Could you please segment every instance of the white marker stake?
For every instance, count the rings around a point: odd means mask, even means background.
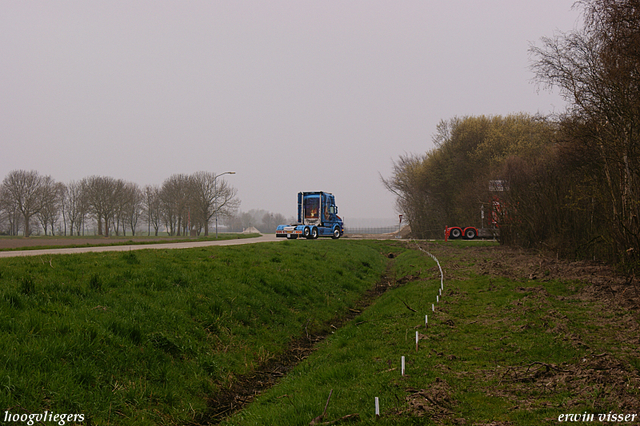
[[[425,327],[428,327],[428,317],[429,316],[425,315]]]
[[[432,306],[432,312],[435,312],[435,308],[433,303]]]
[[[404,376],[405,374],[405,356],[402,356],[401,359],[401,375]]]
[[[437,296],[437,303],[439,303],[439,296]]]
[[[375,414],[378,418],[380,416],[379,407],[379,398],[377,397],[375,397]]]
[[[419,335],[418,331],[416,331],[416,335],[415,339],[416,345],[416,352],[418,352],[419,348]]]

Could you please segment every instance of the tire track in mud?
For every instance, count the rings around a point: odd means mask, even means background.
[[[397,280],[389,274],[392,264],[391,260],[387,266],[387,270],[375,286],[370,289],[343,315],[335,317],[323,325],[318,333],[310,334],[305,330],[306,335],[292,340],[282,354],[268,361],[249,374],[236,377],[232,386],[228,389],[221,391],[209,399],[207,412],[197,417],[191,424],[196,425],[207,425],[218,424],[240,410],[253,401],[255,397],[277,384],[279,380],[316,350],[318,343],[322,342],[328,335],[337,330],[356,317],[386,291],[406,284],[417,277],[409,276]],[[394,254],[389,254],[388,258],[393,258]]]

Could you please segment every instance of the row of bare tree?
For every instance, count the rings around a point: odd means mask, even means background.
[[[566,256],[615,262],[634,272],[640,268],[640,0],[581,0],[575,4],[583,11],[583,28],[542,39],[542,46],[530,48],[535,79],[544,87],[558,88],[570,106],[565,113],[552,119],[517,115],[506,117],[468,117],[442,122],[434,139],[436,148],[423,155],[405,156],[395,163],[393,175],[383,181],[397,196],[399,210],[404,212],[417,236],[441,236],[445,225],[486,225],[491,217],[499,227],[501,242],[527,247],[546,247]],[[492,192],[491,180],[502,182],[501,191]],[[484,220],[478,213],[480,205],[486,207]]]
[[[95,221],[98,235],[108,236],[112,233],[126,235],[129,230],[134,236],[142,221],[146,222],[148,233],[158,235],[159,229],[163,226],[170,235],[185,235],[193,231],[200,235],[202,231],[206,237],[209,233],[209,226],[214,218],[232,216],[240,205],[235,189],[217,175],[209,172],[197,172],[191,175],[175,174],[165,180],[161,186],[151,185],[141,188],[135,183],[103,176],[92,176],[65,185],[35,171],[14,170],[5,177],[0,186],[0,224],[8,234],[30,236],[35,226],[41,226],[45,234],[54,234],[56,224],[67,235],[80,235],[88,219]]]

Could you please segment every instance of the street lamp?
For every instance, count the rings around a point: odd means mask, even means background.
[[[220,176],[227,174],[234,174],[237,172],[233,171],[229,171],[214,176],[214,188],[216,200],[215,211],[216,232],[216,240],[218,237],[218,215],[217,200],[218,196],[217,191],[217,178]]]

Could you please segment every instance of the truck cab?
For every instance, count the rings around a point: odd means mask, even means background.
[[[300,237],[304,237],[308,239],[315,239],[319,237],[332,237],[334,240],[340,238],[344,232],[344,225],[342,220],[338,215],[338,208],[335,203],[335,197],[331,193],[319,191],[317,192],[302,192],[298,193],[298,223],[286,225],[279,225],[276,230],[276,237],[285,237],[289,239],[294,239]]]

